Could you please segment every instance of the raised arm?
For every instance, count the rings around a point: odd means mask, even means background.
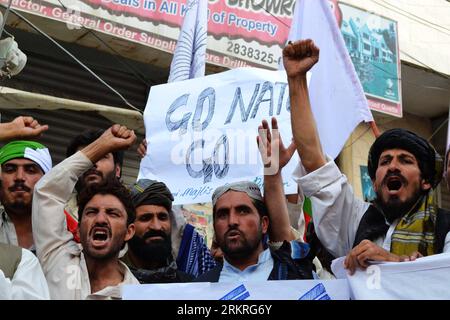
[[[105,131],[100,137],[89,145],[82,149],[81,152],[93,163],[95,163],[102,158],[107,154],[115,151],[128,149],[136,140],[136,136],[133,130],[128,129],[126,126],[115,124],[110,128]]]
[[[91,168],[93,164],[110,152],[125,149],[132,145],[136,138],[134,132],[123,126],[118,125],[114,125],[103,133],[99,138],[83,149],[65,160],[56,166],[45,175],[41,179],[36,185],[33,198],[33,212],[32,217],[33,235],[37,251],[37,254],[45,272],[49,271],[45,268],[50,267],[52,258],[61,252],[68,251],[66,247],[71,247],[76,248],[76,243],[72,240],[73,236],[67,229],[65,223],[64,206],[69,199],[79,177],[87,170]]]
[[[265,165],[264,174],[264,198],[269,214],[270,221],[269,228],[269,238],[271,242],[291,241],[297,239],[290,224],[289,215],[283,187],[283,183],[281,173],[282,168],[288,163],[294,153],[296,148],[294,142],[287,148],[285,147],[280,136],[276,118],[272,118],[272,132],[266,120],[263,120],[258,129],[259,133],[257,139],[262,159]]]
[[[307,173],[314,171],[326,163],[325,157],[323,153],[314,117],[311,108],[306,77],[306,73],[319,61],[319,49],[314,44],[312,40],[303,40],[288,44],[283,51],[283,62],[287,74],[289,87],[291,110],[291,121],[294,140],[303,165]]]
[[[25,116],[19,116],[10,122],[4,123],[0,123],[0,141],[6,141],[16,139],[23,139],[35,137],[39,137],[44,131],[48,130],[48,125],[40,125],[38,121],[31,117]]]

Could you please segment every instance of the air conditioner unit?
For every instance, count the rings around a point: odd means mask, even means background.
[[[17,43],[12,36],[4,39],[0,40],[0,78],[9,78],[21,72],[25,65],[27,61],[27,57],[18,47]]]
[[[9,78],[19,73],[24,67],[27,61],[26,55],[18,48],[18,44],[14,39],[14,37],[10,37],[0,40],[0,42],[0,79]],[[6,25],[6,21],[4,21],[3,15],[0,11],[0,39],[3,33],[4,29],[4,22]]]

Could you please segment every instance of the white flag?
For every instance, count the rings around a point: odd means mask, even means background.
[[[205,60],[207,40],[207,8],[208,0],[187,0],[186,7],[186,12],[180,34],[174,54],[170,69],[170,73],[168,82],[180,81],[203,76],[205,72]]]
[[[297,0],[288,40],[293,41],[308,39],[312,39],[320,50],[320,60],[312,69],[309,85],[309,92],[312,109],[317,125],[324,152],[333,158],[337,157],[349,136],[358,124],[363,121],[374,121],[360,82],[348,53],[341,33],[339,29],[328,0]]]

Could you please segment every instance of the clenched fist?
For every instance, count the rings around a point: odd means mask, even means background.
[[[48,130],[48,125],[40,125],[39,122],[32,117],[26,116],[19,116],[12,121],[7,123],[0,124],[0,140],[4,141],[16,139],[25,139],[35,137],[39,137],[44,131]]]
[[[288,78],[295,78],[299,76],[303,76],[318,62],[319,58],[319,48],[315,46],[314,41],[307,39],[288,44],[283,50],[283,61],[284,65]]]
[[[97,163],[96,162],[107,154],[111,152],[128,149],[135,142],[136,138],[134,131],[129,129],[125,126],[115,124],[104,132],[100,137],[82,150],[82,151],[93,163]]]

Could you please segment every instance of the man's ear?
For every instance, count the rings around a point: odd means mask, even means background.
[[[421,184],[422,190],[425,191],[429,191],[431,188],[432,187],[430,182],[428,180],[422,179]]]
[[[268,232],[269,224],[269,217],[267,216],[263,216],[261,219],[261,221],[262,233],[265,234]]]
[[[125,241],[125,242],[129,240],[134,236],[135,232],[135,227],[134,223],[131,223],[127,228],[127,233],[126,233],[124,241]]]
[[[119,164],[115,164],[115,175],[118,179],[119,178],[121,177],[121,168]]]
[[[372,185],[372,187],[375,193],[377,192],[376,183],[375,184],[375,179],[371,179]]]

